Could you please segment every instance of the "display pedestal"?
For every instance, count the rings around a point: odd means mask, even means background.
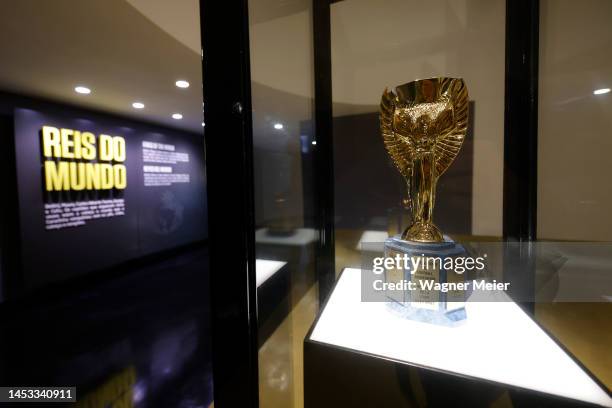
[[[385,271],[385,281],[389,283],[414,282],[418,284],[428,281],[432,283],[440,284],[466,282],[466,275],[457,273],[452,269],[447,270],[443,266],[447,259],[452,261],[452,258],[465,257],[467,253],[462,245],[445,236],[445,242],[427,243],[414,242],[402,240],[399,235],[385,240],[384,245],[385,258],[405,257],[412,258],[420,258],[424,264],[412,270],[410,263],[404,268],[395,268]],[[387,291],[387,295],[392,302],[391,307],[403,317],[424,322],[449,326],[454,326],[463,322],[466,318],[465,301],[469,295],[469,291],[456,291],[442,292],[435,290],[420,289],[411,291],[405,290]],[[439,261],[439,265],[427,268],[426,261],[428,257]]]
[[[258,341],[261,346],[286,317],[292,307],[295,299],[300,299],[315,282],[314,268],[313,264],[316,239],[316,233],[314,229],[304,228],[298,228],[288,234],[275,234],[265,227],[255,231],[256,249],[258,258],[265,259],[269,265],[283,265],[280,269],[264,282],[258,283],[258,324],[259,328]],[[266,269],[257,265],[256,270],[258,275]]]
[[[264,342],[283,320],[290,308],[287,302],[287,293],[289,289],[290,281],[289,273],[286,262],[272,260],[256,259],[257,306],[259,338],[260,344]]]
[[[612,406],[612,400],[606,390],[512,301],[482,303],[468,302],[466,306],[468,317],[462,326],[446,327],[401,318],[388,311],[386,304],[361,302],[360,271],[356,269],[345,269],[331,295],[305,340],[304,359],[305,408],[318,408],[352,406],[369,407],[396,407],[400,406],[433,407],[464,406],[524,406],[557,407]]]
[[[289,275],[290,282],[289,286],[297,297],[301,297],[312,285],[315,281],[313,262],[317,236],[315,229],[305,228],[297,228],[293,233],[286,235],[278,235],[272,234],[266,227],[255,231],[255,236],[257,251],[257,257],[265,259],[286,262]]]

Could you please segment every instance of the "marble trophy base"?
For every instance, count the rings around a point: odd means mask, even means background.
[[[445,269],[445,265],[456,264],[451,258],[464,257],[468,255],[464,247],[448,237],[444,236],[445,241],[437,243],[425,243],[403,240],[397,235],[386,240],[384,244],[385,257],[394,257],[399,256],[405,259],[404,254],[410,259],[422,258],[421,264],[416,264],[410,260],[403,268],[386,269],[385,274],[385,282],[391,283],[406,282],[413,282],[413,287],[409,289],[395,290],[387,290],[386,295],[390,301],[388,305],[390,311],[408,319],[445,326],[455,326],[461,324],[467,317],[465,306],[465,301],[469,295],[468,291],[449,290],[448,292],[427,288],[425,282],[431,283],[467,282],[467,271],[461,274],[452,269]],[[435,263],[432,259],[438,259]]]

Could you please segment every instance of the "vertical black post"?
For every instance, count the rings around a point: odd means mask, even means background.
[[[330,0],[313,0],[313,35],[314,57],[315,134],[316,140],[315,175],[317,195],[316,218],[318,223],[319,237],[318,248],[316,258],[316,268],[319,284],[319,299],[322,304],[331,290],[335,280],[335,247],[334,224],[334,175],[333,152],[332,84],[330,8]]]
[[[504,180],[503,231],[505,241],[512,242],[510,251],[506,253],[505,279],[511,283],[511,293],[523,302],[533,298],[534,292],[535,275],[533,249],[531,242],[536,240],[537,216],[537,152],[538,110],[539,0],[508,0],[506,4],[506,56],[505,89]]]
[[[254,231],[253,166],[249,51],[248,0],[222,1],[201,0],[200,4],[203,57],[204,97],[209,218],[210,262],[214,397],[216,408],[258,406],[258,371]]]

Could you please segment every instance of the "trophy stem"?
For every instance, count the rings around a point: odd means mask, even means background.
[[[405,230],[401,239],[422,242],[443,242],[443,235],[433,223],[433,212],[435,201],[437,178],[435,167],[435,159],[433,151],[429,151],[420,154],[415,158],[410,179],[410,184],[411,188],[409,193],[412,206],[413,224]]]

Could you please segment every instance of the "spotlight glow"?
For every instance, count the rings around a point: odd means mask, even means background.
[[[189,87],[190,85],[188,81],[184,80],[177,80],[175,83],[176,86],[184,89]]]
[[[178,120],[182,119],[183,117],[184,116],[180,113],[173,113],[172,116],[173,119]]]
[[[89,94],[91,93],[91,89],[87,87],[83,86],[77,86],[74,88],[75,92],[76,92],[80,94]]]
[[[202,122],[202,127],[205,127],[205,122]]]
[[[609,88],[600,88],[602,89],[597,89],[593,91],[593,94],[596,95],[600,95],[609,93],[612,90]]]
[[[145,107],[145,105],[143,103],[139,102],[134,102],[133,104],[132,102],[132,107],[136,109],[144,109]]]
[[[275,123],[273,127],[275,127],[273,128],[279,130],[283,129],[283,124],[279,123]]]
[[[316,145],[317,144],[316,140],[314,140],[310,143],[313,145]]]

